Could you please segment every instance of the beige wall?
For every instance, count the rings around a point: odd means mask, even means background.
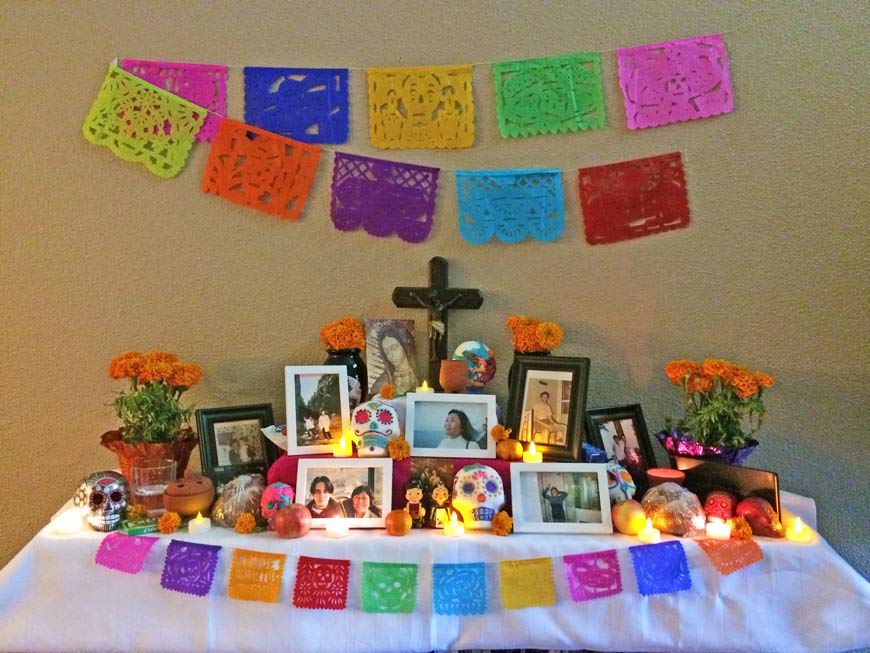
[[[525,2],[377,3],[4,2],[2,12],[2,128],[3,402],[0,459],[0,565],[8,561],[67,499],[83,475],[117,462],[97,444],[99,433],[117,424],[109,404],[117,387],[106,375],[108,360],[123,350],[167,349],[202,365],[206,378],[189,398],[202,407],[267,401],[284,414],[282,366],[323,362],[317,329],[341,315],[424,317],[391,307],[392,287],[425,282],[427,259],[438,254],[450,260],[452,283],[483,289],[483,310],[452,314],[450,345],[478,336],[495,349],[502,365],[494,387],[503,403],[512,348],[503,321],[514,312],[561,321],[568,337],[557,353],[591,357],[590,408],[640,402],[652,431],[680,404],[661,369],[669,358],[720,356],[767,371],[778,378],[768,402],[769,418],[752,464],[779,472],[783,488],[816,497],[822,532],[849,561],[868,575],[868,382],[867,57],[863,36],[869,31],[866,3]],[[736,92],[736,110],[723,117],[637,132],[626,130],[613,53],[604,55],[608,129],[590,133],[511,140],[498,137],[487,65],[475,69],[477,141],[472,149],[457,151],[399,151],[389,158],[452,168],[561,167],[568,205],[565,233],[555,244],[469,245],[458,235],[453,175],[444,174],[434,232],[421,246],[334,230],[329,220],[330,157],[325,155],[303,218],[295,225],[236,206],[198,190],[208,148],[197,145],[182,175],[167,182],[84,141],[80,127],[112,58],[119,56],[248,65],[360,67],[481,62],[598,50],[724,31]],[[677,150],[684,152],[693,220],[689,229],[610,246],[591,247],[584,242],[577,204],[575,168]],[[352,72],[352,139],[341,150],[378,155],[367,142],[364,72]],[[241,118],[240,69],[232,70],[230,115]]]

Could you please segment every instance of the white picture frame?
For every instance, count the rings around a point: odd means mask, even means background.
[[[312,528],[325,528],[327,523],[335,519],[341,519],[351,528],[384,528],[386,516],[392,509],[392,458],[313,458],[299,460],[297,469],[296,490],[297,501],[312,510]],[[337,516],[332,509],[329,517],[316,517],[316,507],[312,485],[324,487],[316,489],[328,489],[322,480],[317,480],[325,476],[332,485],[330,497],[342,510]],[[368,486],[375,498],[369,504],[377,508],[378,516],[366,517],[348,516],[353,504],[352,494],[361,486]],[[326,506],[332,505],[327,501]]]
[[[606,466],[602,463],[513,463],[511,467],[511,492],[515,532],[542,533],[600,534],[613,532]]]
[[[437,393],[408,393],[407,400],[405,436],[411,447],[411,456],[492,459],[496,457],[496,443],[490,435],[491,428],[497,423],[496,395]],[[450,436],[455,432],[458,421],[460,433]],[[448,425],[447,421],[451,412],[454,416]]]
[[[322,453],[331,453],[334,445],[350,427],[350,412],[347,373],[346,367],[341,365],[324,365],[320,366],[285,366],[285,392],[287,411],[287,455],[294,455]],[[314,395],[321,389],[321,383],[327,384],[332,391],[327,393],[325,409],[322,405],[323,398],[315,399]],[[306,405],[313,401],[315,404],[310,412],[300,413],[299,404]],[[324,435],[325,423],[320,421],[324,412],[328,413],[329,422],[328,435]]]

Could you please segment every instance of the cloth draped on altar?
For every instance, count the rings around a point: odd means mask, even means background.
[[[243,536],[222,528],[199,538],[180,533],[158,539],[137,576],[94,565],[94,557],[104,535],[89,531],[71,536],[56,536],[46,527],[0,572],[0,651],[93,651],[116,650],[165,651],[424,651],[477,648],[537,648],[608,651],[782,651],[847,650],[870,646],[870,584],[846,564],[822,538],[809,545],[758,537],[765,559],[725,577],[718,573],[696,542],[683,540],[693,586],[687,591],[643,597],[639,594],[628,549],[638,541],[623,535],[585,536],[512,535],[505,538],[479,532],[455,540],[429,530],[416,530],[404,538],[388,537],[381,531],[352,531],[349,537],[334,541],[319,530],[297,540],[283,540],[270,533]],[[497,562],[616,549],[622,571],[623,593],[580,603],[573,602],[564,587],[565,580],[555,564],[556,606],[508,610],[502,607]],[[409,614],[367,614],[360,609],[360,567],[364,561],[406,562],[420,564],[415,612]],[[437,562],[487,562],[487,613],[473,616],[448,616],[433,614],[431,565]],[[301,610],[291,605],[298,555],[351,560],[347,610]],[[233,600],[227,596],[228,573],[233,547],[288,554],[280,601],[274,604]],[[213,588],[204,598],[161,589],[160,578],[165,551],[172,538],[222,545]]]

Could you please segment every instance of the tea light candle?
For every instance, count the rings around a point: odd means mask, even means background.
[[[77,533],[81,531],[82,527],[83,514],[79,508],[73,508],[65,511],[51,521],[51,529],[53,533],[60,535],[68,535]]]
[[[340,518],[332,518],[327,521],[325,529],[327,537],[334,538],[343,538],[349,534],[349,527],[345,520]]]
[[[638,533],[638,538],[641,542],[648,543],[659,543],[661,538],[660,531],[652,526],[652,522],[651,518],[647,518],[645,528]]]
[[[443,530],[444,535],[452,537],[461,537],[464,533],[464,524],[457,521],[457,515],[454,511],[450,522],[445,523]]]
[[[796,517],[794,523],[786,529],[786,538],[791,541],[798,542],[809,542],[812,538],[812,531],[804,525],[800,517]]]
[[[188,533],[192,535],[200,535],[208,533],[211,529],[211,518],[202,518],[201,512],[197,512],[197,517],[189,522],[188,527]]]
[[[421,393],[434,393],[434,388],[429,386],[426,380],[424,380],[421,386],[416,387],[416,392]]]
[[[720,519],[713,518],[707,523],[705,529],[707,538],[717,540],[730,540],[731,536],[731,526]]]
[[[333,453],[334,457],[352,457],[353,452],[351,444],[346,436],[342,435],[338,443],[333,446]]]
[[[542,463],[542,454],[536,451],[535,442],[530,442],[528,451],[523,453],[523,462],[532,463]]]

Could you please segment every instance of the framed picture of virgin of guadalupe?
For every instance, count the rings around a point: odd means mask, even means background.
[[[366,364],[368,369],[369,391],[371,395],[376,395],[385,384],[392,384],[396,397],[412,392],[420,385],[421,377],[417,363],[416,341],[414,332],[415,320],[383,319],[367,319],[365,324],[366,334]]]

